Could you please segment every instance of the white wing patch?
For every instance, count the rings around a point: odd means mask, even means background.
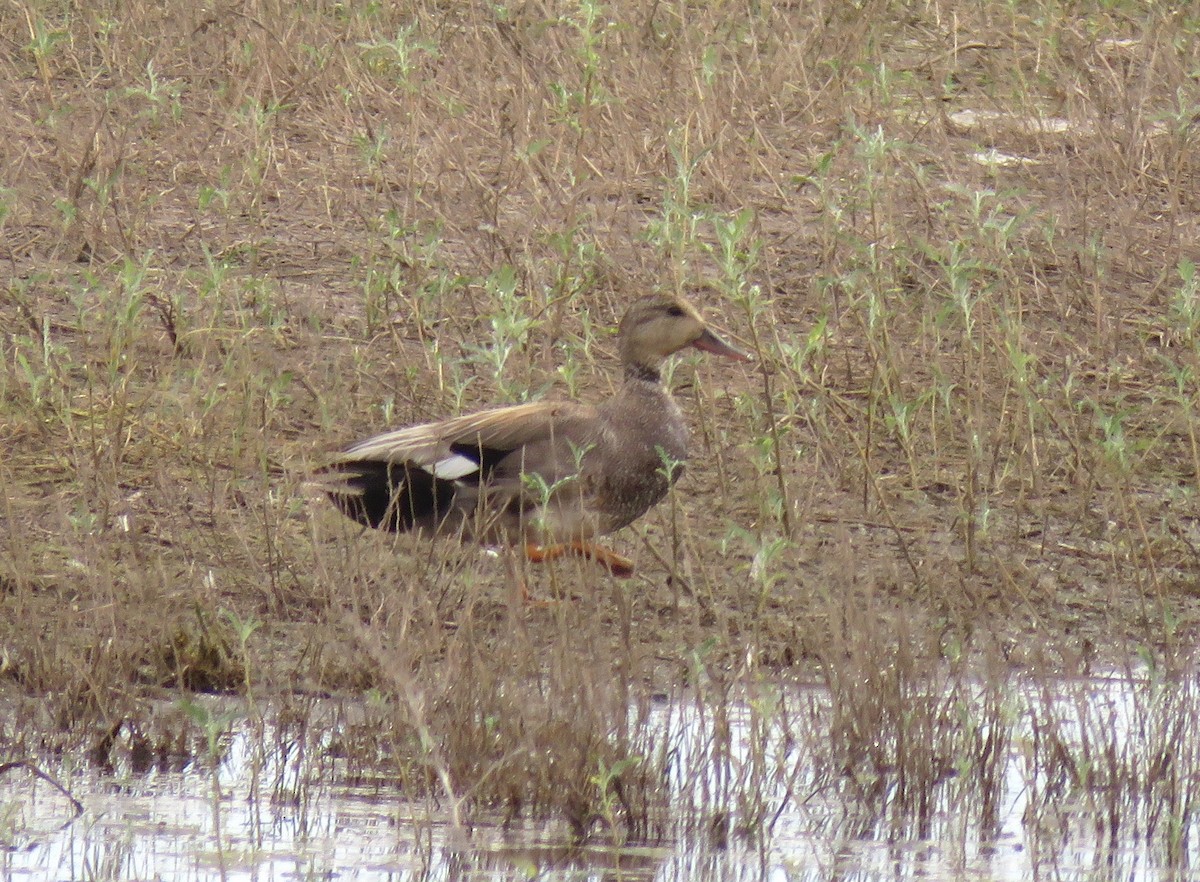
[[[479,471],[479,463],[467,457],[457,454],[453,454],[428,466],[423,468],[437,479],[446,480],[455,480]]]

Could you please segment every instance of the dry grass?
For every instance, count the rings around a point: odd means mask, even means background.
[[[272,693],[378,690],[396,763],[452,799],[558,807],[585,828],[614,807],[600,771],[641,755],[630,701],[665,683],[732,683],[811,663],[846,697],[903,633],[915,673],[963,657],[1065,671],[1132,653],[1179,663],[1196,635],[1200,458],[1195,413],[1200,349],[1195,142],[1197,23],[1188,13],[1132,4],[751,4],[616,3],[239,5],[27,2],[0,8],[0,84],[8,136],[1,140],[0,370],[0,675],[51,702],[57,722],[127,720],[159,685]],[[682,289],[761,358],[752,369],[684,359],[672,379],[694,428],[694,459],[676,497],[619,540],[640,566],[631,584],[569,561],[536,575],[536,591],[572,598],[548,609],[509,609],[501,564],[478,552],[358,533],[300,486],[324,452],[380,428],[529,394],[605,395],[614,361],[608,332],[632,291]],[[656,788],[649,764],[626,764],[621,810],[641,835]],[[897,726],[848,704],[844,726]],[[914,694],[894,681],[878,688],[904,702]],[[550,743],[562,747],[559,765],[538,763]]]

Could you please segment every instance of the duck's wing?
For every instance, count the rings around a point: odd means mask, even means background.
[[[438,478],[452,480],[465,477],[480,468],[494,467],[501,459],[524,447],[562,442],[587,443],[590,425],[600,420],[595,407],[572,402],[535,402],[477,412],[437,422],[408,427],[374,436],[347,449],[336,457],[334,464],[365,462],[400,464],[418,467]]]
[[[438,422],[404,428],[369,438],[338,454],[316,483],[345,513],[364,524],[395,530],[442,527],[454,512],[466,516],[478,514],[481,499],[488,498],[488,507],[503,506],[525,494],[526,475],[539,475],[547,486],[552,486],[574,471],[582,452],[601,434],[601,417],[594,407],[572,402],[538,402],[482,411]],[[524,502],[514,506],[519,514]]]

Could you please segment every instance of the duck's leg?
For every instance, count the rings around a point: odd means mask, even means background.
[[[579,556],[599,563],[607,568],[612,575],[621,578],[627,578],[633,575],[634,569],[633,562],[627,558],[606,547],[582,541],[576,540],[565,543],[559,543],[543,546],[527,543],[525,549],[526,558],[532,562],[539,563],[569,555]]]

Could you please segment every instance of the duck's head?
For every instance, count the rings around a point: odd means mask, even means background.
[[[656,294],[642,297],[630,306],[619,324],[620,355],[627,370],[637,374],[657,376],[658,367],[666,357],[689,346],[714,354],[741,361],[749,361],[750,357],[727,343],[709,329],[698,311],[684,299],[668,294]]]

